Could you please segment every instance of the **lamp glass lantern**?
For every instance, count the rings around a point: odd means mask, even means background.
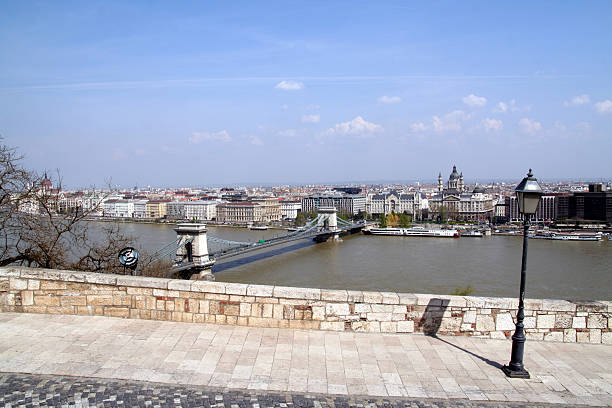
[[[516,188],[515,191],[517,197],[519,212],[526,215],[531,215],[535,214],[543,192],[537,180],[533,175],[530,168],[527,175]]]

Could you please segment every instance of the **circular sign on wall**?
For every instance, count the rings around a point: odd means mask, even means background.
[[[119,253],[118,257],[121,264],[125,267],[134,270],[137,266],[139,255],[135,249],[131,247],[127,247],[122,249]]]

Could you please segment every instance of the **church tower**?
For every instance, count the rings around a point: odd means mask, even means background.
[[[438,192],[440,192],[440,194],[443,190],[443,186],[441,173],[440,171],[438,178]]]

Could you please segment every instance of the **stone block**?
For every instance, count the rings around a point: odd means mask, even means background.
[[[9,286],[11,290],[26,290],[28,285],[28,283],[27,279],[23,279],[11,277],[9,279]]]
[[[564,329],[563,334],[563,342],[572,343],[576,342],[576,330],[574,329]]]
[[[325,320],[325,307],[323,306],[313,306],[312,309],[312,319],[315,320],[321,321]]]
[[[39,290],[40,288],[40,281],[38,280],[29,279],[28,282],[28,290]]]
[[[463,323],[476,323],[476,319],[477,313],[475,310],[468,310],[463,313]]]
[[[370,321],[388,321],[386,322],[392,321],[392,313],[367,313],[367,320]]]
[[[284,306],[280,304],[274,304],[273,307],[273,318],[279,320],[283,319],[284,317]]]
[[[504,332],[497,331],[493,331],[489,333],[489,338],[494,339],[506,339]]]
[[[226,282],[204,281],[193,281],[191,285],[191,291],[197,292],[201,292],[215,294],[225,294]]]
[[[518,299],[514,298],[507,298],[487,297],[485,299],[485,303],[484,307],[488,308],[508,310],[514,309],[518,309]]]
[[[272,318],[274,314],[274,305],[272,304],[263,304],[262,307],[262,312],[261,316],[267,318]]]
[[[438,329],[439,332],[455,332],[460,331],[461,321],[462,321],[461,317],[449,317],[447,318],[443,318]]]
[[[5,268],[0,268],[0,277],[20,277],[22,272],[25,272],[25,275],[27,275],[27,272],[31,271],[35,272],[37,270],[32,268],[10,267],[3,267]],[[33,279],[34,278],[38,278],[38,275],[34,273]],[[24,276],[22,277],[26,277],[28,276]]]
[[[43,290],[64,290],[67,288],[67,284],[65,282],[55,281],[50,281],[42,280],[40,283],[40,289]]]
[[[85,282],[86,273],[82,272],[66,271],[56,271],[57,273],[57,279],[62,281],[69,282]]]
[[[596,313],[592,313],[588,315],[587,324],[587,328],[592,329],[590,328],[603,329],[607,328],[607,323],[608,325],[607,318],[602,314]]]
[[[125,307],[106,307],[104,310],[104,316],[119,317],[125,318],[129,317],[129,308]]]
[[[322,289],[321,292],[321,300],[328,301],[342,302],[346,302],[348,298],[348,292],[345,290],[330,290]]]
[[[416,295],[412,294],[403,293],[399,293],[398,295],[399,299],[399,303],[402,305],[416,305],[417,303],[417,299]]]
[[[98,305],[103,306],[109,306],[113,305],[113,296],[109,295],[86,295],[87,305],[94,306]]]
[[[382,295],[380,292],[364,291],[363,293],[362,291],[363,297],[363,302],[372,304],[373,303],[382,303]]]
[[[510,313],[497,313],[495,321],[496,321],[495,330],[500,331],[504,331],[513,330],[515,329],[515,325],[513,321],[512,317]]]
[[[563,332],[559,331],[551,331],[553,332],[544,333],[543,339],[544,341],[548,341],[563,342],[564,334]]]
[[[274,297],[282,298],[295,299],[317,300],[321,300],[321,290],[314,288],[299,288],[295,287],[275,286],[273,292]]]
[[[249,296],[266,297],[272,297],[273,295],[274,286],[264,285],[248,285],[246,294]]]
[[[576,312],[607,312],[608,305],[602,302],[596,301],[585,301],[583,302],[574,302],[576,305]]]
[[[386,304],[373,304],[369,305],[371,308],[371,312],[376,313],[393,313],[394,311],[394,306],[396,305]],[[401,312],[405,312],[405,308],[404,310]]]
[[[388,333],[396,333],[397,331],[397,322],[381,322],[380,324],[380,328],[381,332]]]
[[[260,327],[278,327],[279,325],[279,321],[275,319],[269,318],[248,317],[248,324],[249,326]]]
[[[111,285],[115,286],[117,281],[117,275],[101,273],[86,273],[84,277],[85,278],[85,282],[94,284]]]
[[[87,300],[85,296],[61,296],[60,298],[60,302],[61,306],[84,306],[87,304],[86,300]]]
[[[46,309],[46,313],[51,314],[59,314],[70,315],[75,314],[75,312],[74,307],[70,306],[59,306],[57,307],[47,307]]]
[[[601,334],[601,343],[610,345],[611,343],[612,345],[612,332],[604,332],[602,333]]]
[[[249,303],[241,303],[240,306],[240,316],[249,316],[251,311],[251,304]]]
[[[555,320],[556,316],[553,314],[538,314],[537,317],[537,328],[540,329],[547,329],[554,328]]]
[[[590,332],[589,339],[589,343],[597,344],[601,343],[601,330],[599,329],[591,329]]]
[[[149,288],[126,287],[126,293],[132,295],[145,295],[152,296],[153,294],[153,289]]]
[[[23,306],[23,311],[26,313],[32,313],[45,314],[47,311],[47,307],[45,306]]]
[[[416,305],[422,306],[439,307],[446,306],[451,302],[447,296],[443,296],[430,294],[415,294],[417,301]]]
[[[572,328],[577,329],[586,328],[586,318],[584,317],[573,317],[572,320]]]
[[[172,279],[168,281],[168,289],[170,290],[187,291],[191,291],[191,284],[194,282],[190,280],[178,279]]]
[[[531,340],[542,341],[543,339],[544,333],[535,332],[527,331],[525,334],[525,336],[527,340]]]
[[[470,332],[474,331],[474,329],[470,323],[467,324],[463,323],[462,325],[461,323],[460,330],[462,332]]]
[[[372,306],[371,304],[363,303],[356,303],[354,306],[354,312],[357,313],[367,313],[372,312]]]
[[[39,295],[34,295],[33,300],[35,305],[38,306],[60,306],[59,298],[57,296]]]
[[[572,326],[572,315],[568,314],[557,314],[555,319],[555,323],[554,327],[557,328],[561,328],[565,329],[573,327]]]
[[[350,313],[349,304],[347,303],[328,303],[326,306],[326,315],[329,316],[342,316],[349,315]]]
[[[541,310],[546,311],[559,311],[576,312],[576,304],[564,300],[548,299],[542,299],[542,306]]]
[[[476,320],[476,329],[477,331],[486,332],[494,331],[495,329],[495,323],[493,317],[490,315],[477,315]]]
[[[222,301],[228,301],[229,299],[229,295],[214,293],[205,293],[205,299],[209,300]]]
[[[577,331],[577,340],[575,340],[579,343],[588,343],[589,341],[589,332],[587,331]]]
[[[232,295],[247,295],[247,290],[248,286],[247,284],[237,283],[226,283],[226,291],[225,293]]]
[[[326,322],[324,321],[320,323],[320,328],[321,330],[340,331],[344,331],[344,322]]]
[[[380,324],[379,322],[371,321],[356,321],[351,323],[351,327],[353,331],[358,332],[380,332]]]
[[[393,292],[381,292],[382,298],[382,303],[385,304],[389,304],[394,305],[399,304],[399,297],[397,293]]]
[[[0,277],[0,292],[8,292],[10,287],[9,282],[9,278],[5,277]]]
[[[21,304],[24,306],[29,306],[34,305],[33,292],[31,291],[22,291],[21,296]]]
[[[129,276],[118,276],[116,285],[120,286],[143,287],[162,289],[167,289],[170,279],[155,278],[151,277]]]
[[[316,330],[320,328],[321,322],[317,321],[308,320],[290,320],[289,323],[289,328],[297,329],[312,330]]]
[[[527,316],[529,317],[525,317],[523,322],[524,326],[524,328],[536,328],[536,317],[534,316]]]
[[[350,302],[363,302],[363,293],[362,291],[358,291],[348,290],[347,293],[347,301]]]
[[[397,324],[397,332],[402,333],[413,333],[414,331],[414,321],[409,320],[411,321],[398,321]]]

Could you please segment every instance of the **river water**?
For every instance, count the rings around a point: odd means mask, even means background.
[[[216,280],[221,281],[305,287],[443,294],[450,294],[455,288],[470,285],[474,288],[473,295],[486,296],[518,297],[523,237],[499,236],[480,238],[425,238],[357,235],[344,237],[343,242],[314,243],[310,240],[298,241],[284,247],[220,261],[213,269]],[[580,300],[612,300],[612,241],[592,242],[569,242],[531,239],[529,243],[527,270],[526,296],[533,298],[554,298]],[[122,230],[134,237],[141,248],[152,252],[177,238],[172,225],[122,224]],[[236,241],[254,241],[287,233],[279,230],[253,231],[247,229],[209,226],[208,235]]]

